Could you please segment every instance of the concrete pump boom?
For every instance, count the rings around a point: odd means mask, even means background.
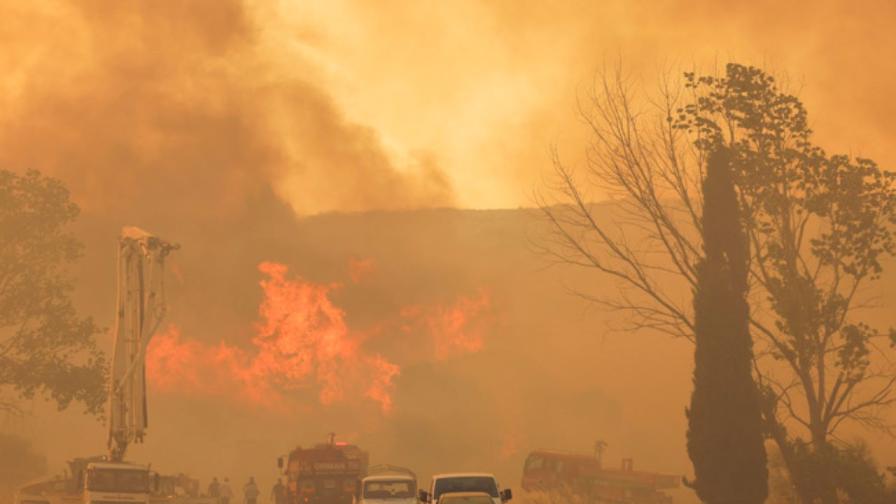
[[[145,352],[151,338],[158,328],[164,316],[166,308],[164,296],[164,261],[169,252],[178,247],[135,227],[124,227],[119,242],[116,318],[114,332],[114,346],[110,377],[109,398],[109,435],[108,444],[111,461],[122,461],[130,442],[142,442],[148,423],[145,374]]]

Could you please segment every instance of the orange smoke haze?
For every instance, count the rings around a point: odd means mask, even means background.
[[[806,101],[819,139],[833,151],[856,152],[891,166],[896,158],[887,147],[896,105],[889,91],[896,86],[896,65],[885,55],[896,43],[889,25],[896,3],[873,1],[860,8],[833,0],[808,3],[669,1],[657,5],[618,0],[595,2],[535,2],[462,0],[445,4],[429,2],[292,2],[220,0],[181,2],[138,1],[117,5],[91,0],[0,1],[0,164],[13,169],[35,168],[64,178],[87,211],[133,213],[133,207],[163,201],[157,212],[212,214],[240,210],[269,188],[301,216],[320,212],[453,206],[491,208],[527,205],[548,161],[548,148],[556,142],[566,158],[580,156],[585,133],[576,116],[576,97],[586,90],[595,70],[618,59],[652,91],[658,70],[677,74],[681,67],[723,65],[728,59],[757,64],[786,75]]]
[[[287,278],[288,268],[280,263],[262,262],[257,268],[266,277],[259,282],[264,296],[258,311],[260,321],[251,340],[254,349],[250,351],[224,342],[213,345],[182,337],[180,329],[173,325],[153,338],[147,353],[147,375],[152,386],[169,393],[212,395],[234,394],[243,400],[275,410],[288,411],[301,405],[290,393],[314,388],[322,405],[365,398],[375,401],[384,413],[392,410],[394,382],[401,367],[382,355],[365,351],[364,341],[390,330],[396,324],[386,321],[375,330],[354,330],[346,323],[344,311],[332,302],[330,295],[340,284],[315,284],[299,278]],[[416,346],[424,352],[432,346],[437,360],[466,353],[475,353],[482,349],[491,309],[489,296],[484,291],[473,297],[461,297],[449,306],[414,306],[401,309],[402,331],[408,335],[423,334],[432,340],[416,342]],[[374,262],[351,260],[350,269],[353,278],[360,263],[366,271]]]
[[[14,169],[37,169],[64,179],[86,212],[133,216],[137,207],[155,207],[156,214],[176,216],[191,212],[197,217],[218,218],[248,211],[259,198],[280,198],[299,214],[334,210],[353,211],[375,208],[412,208],[454,204],[453,187],[435,157],[424,151],[395,152],[376,130],[347,117],[326,88],[314,81],[320,66],[307,56],[286,50],[304,45],[307,35],[293,32],[285,38],[271,39],[276,13],[235,0],[196,0],[185,3],[145,1],[116,5],[90,0],[0,3],[0,165]]]
[[[83,259],[75,265],[77,309],[107,327],[113,322],[115,237],[122,225],[139,225],[183,246],[171,259],[168,325],[148,349],[152,432],[133,458],[203,478],[254,474],[266,485],[273,482],[276,456],[291,446],[320,440],[328,432],[351,434],[380,462],[408,465],[422,476],[446,470],[495,470],[507,486],[516,486],[526,453],[537,447],[588,451],[597,438],[610,442],[609,460],[632,456],[640,467],[684,474],[691,469],[684,438],[693,356],[691,344],[649,334],[612,334],[622,315],[591,309],[568,290],[612,295],[615,286],[578,270],[545,267],[544,258],[527,252],[545,233],[530,205],[549,168],[552,145],[570,166],[582,165],[589,133],[577,115],[577,104],[599,69],[621,62],[635,90],[653,91],[660,75],[694,67],[708,71],[734,59],[780,74],[805,101],[818,142],[832,152],[852,152],[895,167],[896,59],[887,56],[896,48],[896,2],[819,0],[811,2],[672,0],[651,3],[622,0],[537,2],[529,0],[383,1],[171,0],[0,0],[0,169],[36,169],[62,180],[83,212],[72,229],[85,246]],[[27,432],[56,465],[105,447],[105,429],[75,409],[27,420]],[[885,465],[896,465],[896,441],[861,431]],[[896,297],[893,276],[880,283],[882,300]],[[883,313],[877,322],[892,326],[892,313]]]

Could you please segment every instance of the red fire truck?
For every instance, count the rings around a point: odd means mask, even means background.
[[[671,504],[672,497],[666,494],[662,490],[677,488],[681,477],[650,472],[635,471],[632,459],[624,459],[620,468],[612,469],[603,467],[599,458],[592,455],[543,450],[530,452],[526,460],[523,473],[522,488],[527,491],[558,492],[566,492],[588,504]]]
[[[285,464],[283,458],[278,459],[278,466],[284,471],[287,481],[288,504],[352,504],[360,481],[366,475],[369,461],[369,454],[354,445],[335,441],[335,435],[331,434],[329,442],[306,448],[298,447],[291,451]]]

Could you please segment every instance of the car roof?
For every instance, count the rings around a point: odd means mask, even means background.
[[[493,474],[489,473],[475,473],[472,472],[468,473],[449,473],[437,474],[433,476],[432,480],[448,478],[467,477],[486,477],[496,479]]]
[[[406,474],[379,474],[365,477],[362,481],[380,481],[384,480],[389,481],[403,480],[410,481],[416,480],[411,476]]]

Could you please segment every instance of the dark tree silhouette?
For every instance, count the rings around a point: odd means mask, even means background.
[[[0,390],[12,391],[14,396],[0,399],[0,410],[16,410],[16,398],[29,398],[41,394],[51,397],[61,409],[69,406],[72,401],[82,402],[90,413],[100,413],[105,401],[105,359],[94,343],[98,328],[91,319],[78,317],[70,298],[72,286],[65,267],[79,256],[81,246],[66,230],[66,226],[78,215],[78,207],[70,201],[68,191],[60,182],[33,171],[21,175],[0,169]]]
[[[587,268],[617,282],[618,291],[608,296],[580,291],[582,297],[623,314],[625,329],[657,331],[694,340],[694,310],[682,294],[697,287],[697,266],[703,255],[700,190],[707,154],[720,144],[729,148],[735,161],[732,175],[749,244],[750,324],[755,343],[755,368],[767,436],[773,438],[790,473],[798,473],[795,445],[807,442],[811,450],[826,450],[843,424],[850,421],[871,428],[890,430],[885,410],[896,402],[896,372],[886,343],[896,341],[896,331],[875,327],[864,320],[860,309],[869,301],[862,291],[881,276],[885,259],[896,256],[896,175],[868,159],[828,154],[814,144],[806,110],[798,98],[782,90],[771,76],[757,68],[731,63],[720,76],[686,73],[683,82],[663,80],[659,99],[640,100],[630,82],[617,73],[600,79],[581,114],[593,133],[584,170],[601,195],[614,197],[614,205],[591,205],[588,186],[555,153],[556,197],[542,197],[540,204],[553,232],[542,242],[544,251],[561,262]],[[824,478],[815,482],[827,486],[825,502],[831,503],[833,479]],[[802,504],[811,504],[811,489],[797,488]]]
[[[695,357],[694,388],[688,413],[688,452],[694,466],[696,478],[691,484],[703,502],[710,504],[762,504],[768,495],[768,472],[758,394],[752,375],[752,341],[749,328],[749,310],[747,302],[748,246],[742,225],[737,196],[731,179],[730,154],[726,147],[720,147],[710,154],[703,187],[704,207],[702,222],[704,258],[697,266],[697,286],[694,293]]]
[[[823,502],[830,500],[837,503],[862,504],[891,504],[896,501],[896,490],[888,488],[885,475],[880,471],[872,458],[868,448],[864,443],[847,444],[843,446],[834,446],[829,444],[819,449],[799,441],[794,444],[794,454],[797,459],[796,469],[791,479],[800,481],[801,487],[806,489],[812,502]],[[838,490],[832,497],[829,493],[831,488]],[[831,481],[819,482],[820,478]]]

